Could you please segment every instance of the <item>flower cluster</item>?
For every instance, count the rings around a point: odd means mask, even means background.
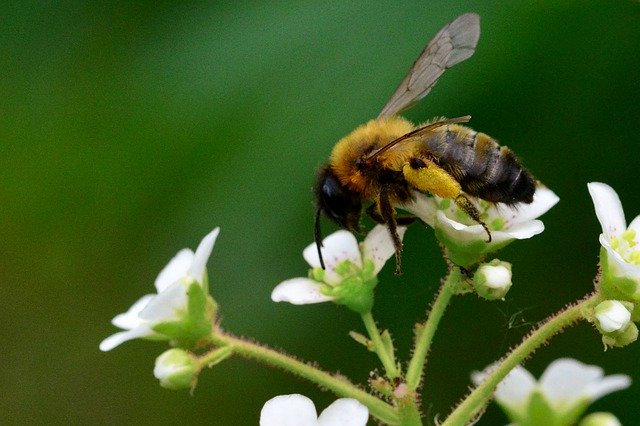
[[[204,237],[195,252],[187,248],[180,250],[176,255],[160,273],[155,281],[157,294],[145,295],[132,305],[128,311],[113,318],[112,324],[124,330],[105,338],[99,346],[102,351],[108,351],[128,340],[140,338],[169,341],[177,345],[191,345],[210,333],[216,304],[208,293],[208,280],[206,272],[206,264],[211,253],[220,229],[216,228]]]
[[[596,308],[594,322],[603,335],[603,343],[607,346],[624,346],[636,340],[638,336],[638,328],[634,322],[640,320],[640,271],[640,235],[640,216],[636,217],[627,227],[622,204],[615,190],[605,183],[593,182],[587,185],[593,201],[597,217],[603,230],[598,239],[601,245],[600,256],[601,277],[597,288],[605,301]]]
[[[374,299],[373,291],[377,283],[377,276],[387,260],[394,254],[394,246],[387,228],[378,224],[368,234],[362,244],[358,244],[354,235],[347,231],[341,230],[330,235],[323,240],[321,249],[326,269],[322,269],[316,245],[312,243],[303,250],[303,257],[311,267],[308,278],[300,277],[283,281],[273,291],[271,297],[274,302],[284,301],[297,305],[319,303],[329,301],[344,305],[361,314],[371,311]],[[400,226],[397,231],[402,239],[406,228]]]

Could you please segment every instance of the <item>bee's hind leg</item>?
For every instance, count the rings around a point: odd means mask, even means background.
[[[464,194],[459,194],[455,199],[456,205],[475,221],[479,223],[483,227],[486,232],[488,236],[487,243],[489,243],[493,240],[490,231],[485,222],[481,219],[480,214],[478,210]]]

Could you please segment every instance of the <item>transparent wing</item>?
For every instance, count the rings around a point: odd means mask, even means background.
[[[426,47],[416,61],[405,78],[379,114],[378,118],[392,116],[408,108],[427,95],[445,70],[466,59],[473,55],[480,34],[479,15],[472,13],[467,13],[459,17],[442,28]]]

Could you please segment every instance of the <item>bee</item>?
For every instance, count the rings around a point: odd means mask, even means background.
[[[394,245],[396,261],[396,274],[401,273],[402,244],[397,227],[411,222],[413,218],[396,216],[395,206],[410,202],[415,198],[414,191],[450,199],[473,220],[483,226],[491,242],[491,233],[471,199],[475,197],[494,203],[513,205],[532,202],[536,184],[534,177],[520,163],[517,157],[505,146],[501,146],[491,137],[459,124],[470,121],[470,116],[447,119],[439,119],[417,126],[397,115],[427,95],[445,70],[472,56],[480,35],[479,16],[471,12],[460,16],[442,28],[427,45],[378,116],[341,139],[334,147],[328,164],[320,168],[315,186],[315,240],[322,267],[320,217],[322,213],[341,227],[351,231],[361,232],[360,220],[363,214],[363,204],[371,203],[365,212],[376,222],[386,224]]]

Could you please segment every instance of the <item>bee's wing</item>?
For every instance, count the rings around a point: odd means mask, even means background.
[[[472,13],[467,13],[459,17],[442,28],[426,47],[416,61],[405,78],[379,114],[378,118],[392,116],[409,107],[427,95],[443,72],[449,68],[473,55],[480,34],[479,15]]]

